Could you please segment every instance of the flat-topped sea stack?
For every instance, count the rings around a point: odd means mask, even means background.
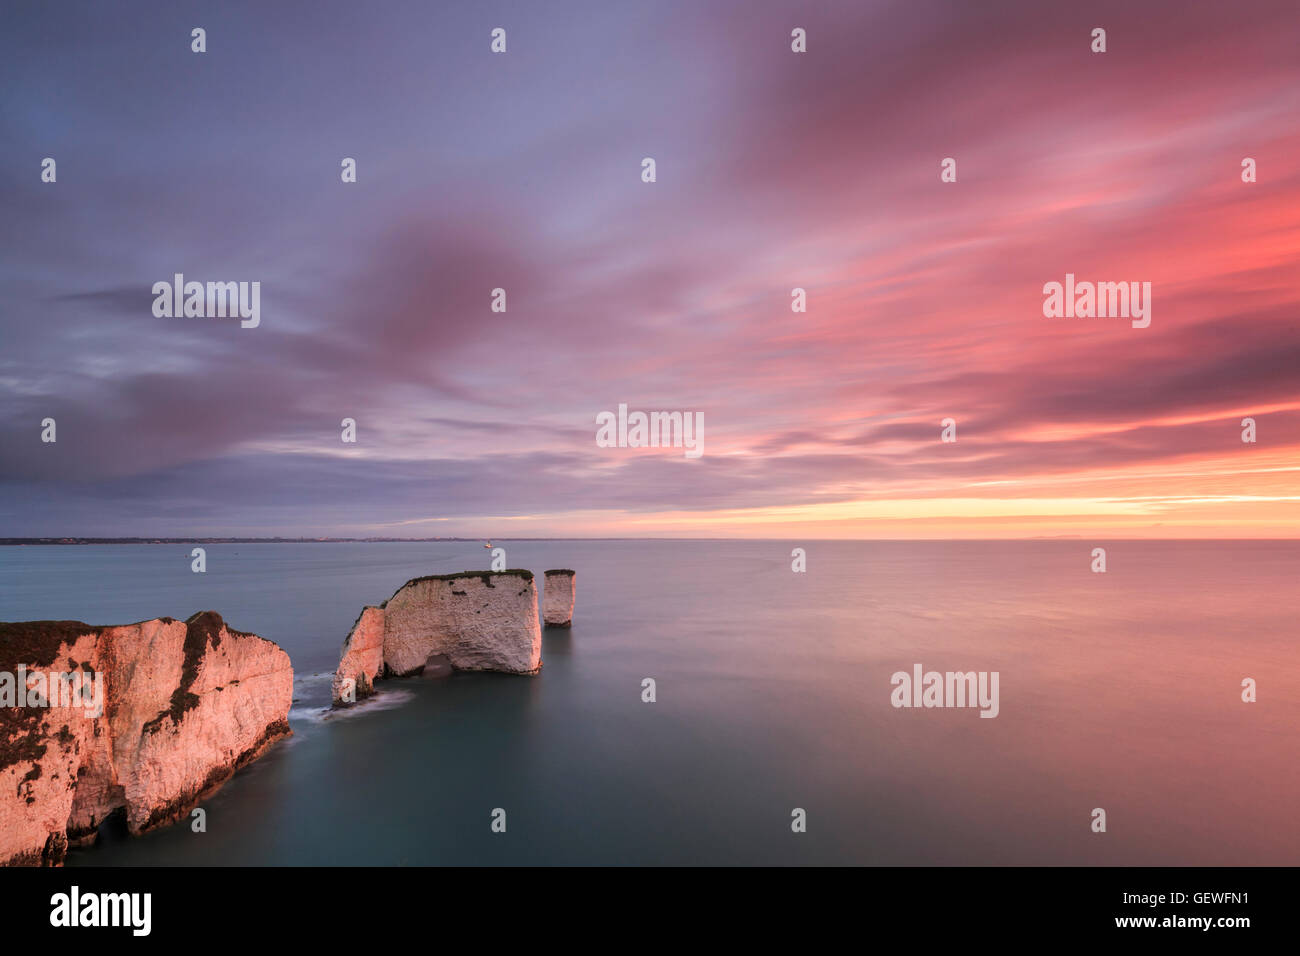
[[[0,864],[59,865],[69,846],[93,841],[104,818],[123,810],[129,831],[136,835],[186,816],[194,805],[290,730],[287,720],[294,685],[290,657],[273,642],[228,627],[217,613],[208,610],[183,621],[165,617],[122,626],[93,626],[73,621],[0,623]]]
[[[568,569],[552,569],[544,572],[543,610],[543,619],[546,626],[570,628],[575,601],[575,571]]]
[[[492,671],[529,675],[537,673],[541,666],[541,632],[533,574],[526,570],[502,570],[425,576],[409,581],[382,605],[365,607],[343,645],[341,659],[333,680],[334,703],[349,703],[370,693],[377,679],[423,674],[426,666],[445,661],[453,670]]]

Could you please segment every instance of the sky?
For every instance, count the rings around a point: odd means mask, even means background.
[[[1120,537],[1296,537],[1300,524],[1300,4],[1289,2],[723,2],[45,3],[5,0],[0,26],[0,536],[647,536],[859,538]],[[262,321],[154,316],[152,287],[179,272],[194,281],[260,281]],[[1044,316],[1044,284],[1077,280],[1151,282],[1151,322]],[[619,407],[702,414],[705,452],[597,445],[597,416]],[[192,28],[206,30],[207,52],[191,52]],[[341,181],[342,158],[356,159],[357,182]],[[806,29],[807,53],[791,51],[793,28]],[[495,27],[506,29],[506,53],[489,49]],[[41,182],[43,158],[56,159],[56,182]],[[506,289],[506,312],[490,310],[493,288]],[[807,312],[792,312],[792,289],[806,290]],[[357,442],[342,442],[342,419],[355,419]],[[1095,27],[1106,29],[1106,53],[1091,52]],[[945,157],[956,159],[956,182],[940,181]],[[1257,182],[1242,182],[1244,157],[1256,160]],[[643,158],[656,160],[656,181],[642,181]],[[1256,421],[1256,442],[1241,441],[1245,417]],[[56,441],[42,441],[43,419],[56,420]]]

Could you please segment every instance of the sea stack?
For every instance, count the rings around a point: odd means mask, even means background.
[[[409,581],[382,605],[365,607],[344,643],[341,658],[333,680],[333,699],[336,704],[352,702],[371,693],[375,681],[386,677],[420,675],[432,658],[443,660],[454,670],[489,671],[531,675],[541,668],[541,633],[533,574],[525,569],[425,576]]]
[[[543,618],[546,626],[570,628],[575,601],[575,571],[568,569],[555,569],[544,571]]]
[[[61,865],[69,844],[92,843],[104,818],[123,810],[130,833],[139,834],[186,816],[195,804],[290,731],[287,720],[294,681],[289,656],[273,642],[228,627],[217,613],[207,610],[182,622],[165,617],[122,626],[93,626],[73,621],[0,623],[0,864]]]

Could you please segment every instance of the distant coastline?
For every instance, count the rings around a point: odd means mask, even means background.
[[[225,537],[187,536],[183,537],[40,537],[34,538],[0,537],[0,546],[47,545],[193,544],[314,543],[399,543],[444,542],[483,542],[483,537],[429,537],[423,538],[377,537],[352,538],[348,537]],[[631,540],[635,539],[609,538],[588,539],[578,538],[517,537],[508,538],[493,536],[497,540],[526,541],[598,540]]]
[[[399,537],[224,537],[202,536],[162,537],[0,537],[0,546],[111,545],[246,544],[357,543],[407,543],[509,541],[518,542],[539,541],[744,541],[846,543],[929,543],[934,544],[1040,542],[1074,542],[1085,540],[1096,542],[1239,542],[1256,541],[1297,542],[1300,537],[1292,536],[1247,537],[1235,536],[1201,537],[1160,537],[1104,534],[1093,537],[1074,533],[1053,535],[1028,535],[1020,537],[1000,537],[826,538],[807,536],[736,538],[709,536],[680,536],[596,537],[566,536],[552,537],[458,536],[415,538]]]

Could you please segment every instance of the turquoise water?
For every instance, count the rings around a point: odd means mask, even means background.
[[[329,681],[341,643],[363,604],[381,602],[411,576],[487,567],[482,543],[209,545],[206,575],[191,574],[187,545],[0,547],[0,620],[58,618],[108,624],[214,608],[233,626],[277,641],[295,665],[294,734],[204,802],[207,833],[177,826],[135,839],[108,824],[97,846],[72,852],[70,865],[379,864],[1055,864],[1300,864],[1300,829],[1294,811],[1300,719],[1299,542],[966,542],[502,541],[511,567],[577,569],[577,601],[573,629],[545,631],[542,673],[533,678],[478,674],[380,683],[380,697],[341,716],[328,717]],[[1000,716],[983,720],[971,709],[894,709],[890,676],[917,663],[928,669],[1000,672]],[[1108,547],[1108,574],[1089,573],[1091,547]],[[790,550],[808,549],[808,573],[792,574]],[[1240,701],[1242,677],[1257,679],[1258,703]],[[1090,832],[1094,807],[1107,810],[1107,833]],[[792,809],[807,811],[807,833],[791,833]],[[640,699],[645,676],[657,680],[657,702]],[[506,810],[506,833],[491,832],[493,809]]]

